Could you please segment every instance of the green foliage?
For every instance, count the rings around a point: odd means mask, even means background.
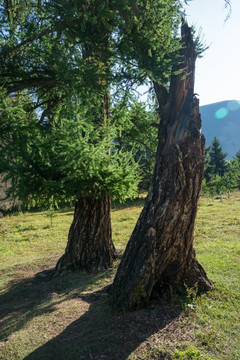
[[[223,176],[226,170],[227,170],[227,166],[226,161],[227,153],[223,153],[222,148],[219,141],[215,136],[210,147],[206,149],[206,161],[205,174],[205,178],[206,178],[208,182],[212,176],[217,176],[215,175]]]
[[[136,65],[132,69],[136,77],[143,81],[147,77],[165,85],[168,81],[173,65],[179,60],[178,55],[178,51],[180,47],[179,38],[177,31],[180,23],[181,11],[181,1],[169,0],[168,1],[162,0],[135,0],[135,6],[131,6],[131,2],[125,1],[123,7],[118,9],[119,13],[122,17],[119,26],[119,40],[118,51],[122,59],[128,63]],[[128,73],[128,67],[123,67],[123,71]]]
[[[239,163],[240,163],[240,149],[236,154],[236,156],[235,156]]]
[[[208,182],[204,181],[202,186],[202,190],[204,195],[211,195],[209,196],[228,194],[228,195],[236,189],[239,182],[240,173],[239,168],[236,167],[236,164],[234,160],[233,160],[228,164],[229,170],[222,176],[217,175],[214,177]]]
[[[181,351],[175,350],[173,359],[176,360],[190,360],[192,359],[197,360],[211,360],[211,358],[210,357],[201,355],[201,352],[195,348],[190,348],[184,351]]]
[[[240,188],[240,149],[236,154],[235,158],[237,162],[236,161],[236,166],[238,169],[238,177],[237,182],[239,190]]]
[[[5,179],[11,179],[12,185],[10,191],[26,202],[47,206],[53,195],[56,202],[64,202],[80,195],[100,196],[104,193],[123,200],[126,195],[133,195],[137,177],[135,161],[139,162],[143,178],[141,187],[146,189],[153,167],[153,155],[156,144],[150,145],[150,140],[143,139],[144,134],[149,134],[148,138],[152,137],[153,132],[149,125],[152,120],[141,105],[133,107],[126,116],[120,111],[121,115],[113,116],[115,105],[123,102],[139,83],[155,79],[160,83],[167,83],[174,64],[178,61],[179,39],[177,31],[179,25],[181,2],[174,0],[143,0],[105,1],[94,0],[66,1],[62,0],[40,1],[23,2],[19,1],[9,2],[0,1],[1,26],[0,55],[0,85],[7,91],[1,96],[3,103],[1,127],[5,139],[1,148],[1,172],[5,172]],[[120,135],[125,146],[116,146]],[[111,115],[109,104],[111,90],[112,104]],[[16,94],[7,98],[7,94]]]
[[[12,185],[8,192],[26,203],[33,202],[39,206],[48,206],[52,199],[56,202],[66,202],[81,195],[98,197],[104,195],[109,195],[113,198],[123,199],[127,196],[134,196],[138,177],[137,164],[133,159],[132,152],[117,149],[115,142],[118,130],[116,126],[106,122],[97,128],[95,122],[87,115],[88,107],[85,111],[75,103],[75,110],[70,112],[71,118],[67,117],[67,112],[60,113],[59,123],[47,124],[38,124],[36,116],[28,114],[24,109],[24,105],[22,97],[19,104],[19,99],[9,99],[11,106],[4,100],[2,104],[0,126],[3,141],[0,150],[0,172],[5,174],[5,180],[11,179]]]
[[[128,90],[145,81],[149,77],[165,84],[169,79],[172,67],[178,58],[179,41],[177,31],[179,25],[181,2],[174,0],[137,0],[133,2],[129,0],[120,1],[93,0],[88,3],[84,0],[76,1],[53,0],[40,2],[36,0],[27,2],[22,7],[18,1],[16,10],[8,9],[4,1],[0,1],[2,18],[0,24],[3,30],[3,36],[0,42],[0,73],[4,74],[0,79],[0,83],[10,91],[14,91],[30,88],[35,94],[36,106],[43,102],[42,110],[50,110],[63,97],[70,96],[74,90],[79,96],[91,96],[92,92],[106,94],[111,86],[119,92],[123,87]],[[16,26],[11,25],[12,12],[15,11],[14,19]]]
[[[53,224],[53,218],[56,217],[56,209],[58,209],[58,205],[57,203],[55,204],[54,205],[53,200],[51,204],[50,202],[50,206],[47,213],[47,217],[50,217],[51,223],[51,227]]]
[[[204,57],[203,56],[204,52],[209,49],[209,46],[205,43],[203,34],[202,33],[202,28],[199,29],[197,34],[197,29],[193,26],[192,25],[192,30],[194,41],[195,47],[195,51],[198,58]]]
[[[205,177],[202,186],[202,192],[204,195],[208,195],[212,196],[217,195],[229,194],[236,189],[239,183],[240,174],[240,170],[239,163],[237,159],[232,159],[229,163],[225,159],[227,154],[222,152],[222,148],[219,141],[215,137],[211,146],[206,149],[206,158],[205,171],[204,175]]]
[[[120,149],[124,149],[127,151],[134,149],[134,159],[138,164],[141,176],[141,180],[138,185],[139,192],[148,190],[151,179],[153,175],[153,171],[155,163],[155,157],[157,146],[157,129],[155,125],[160,122],[155,111],[151,108],[147,110],[144,103],[134,101],[127,104],[126,108],[122,106],[120,109],[117,105],[113,112],[113,118],[116,123],[121,126],[121,133],[118,139],[118,145]]]

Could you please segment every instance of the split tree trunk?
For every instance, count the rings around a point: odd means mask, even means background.
[[[155,82],[154,86],[159,104],[160,121],[159,130],[159,141],[156,162],[153,179],[145,205],[128,244],[112,286],[110,290],[114,303],[119,307],[126,309],[133,309],[147,301],[154,290],[159,291],[166,283],[174,288],[181,286],[197,287],[199,291],[205,291],[211,288],[212,284],[202,267],[195,258],[195,252],[193,248],[193,234],[198,202],[204,170],[204,138],[201,134],[201,118],[199,112],[199,101],[194,95],[194,75],[196,55],[190,27],[185,22],[182,26],[182,39],[183,45],[182,54],[181,75],[172,77],[169,91]]]
[[[91,272],[97,272],[107,269],[112,263],[115,256],[115,249],[112,241],[111,220],[110,212],[111,210],[111,203],[110,198],[105,196],[97,199],[89,197],[81,197],[76,203],[75,208],[74,219],[69,231],[67,247],[64,254],[58,261],[55,269],[54,276],[66,273],[72,270],[79,268]]]

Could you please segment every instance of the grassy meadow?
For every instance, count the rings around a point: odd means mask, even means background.
[[[240,192],[236,192],[229,198],[220,200],[203,198],[200,200],[195,232],[195,246],[198,259],[215,285],[211,292],[198,297],[190,289],[187,297],[181,298],[170,291],[165,299],[151,301],[147,308],[130,313],[121,314],[112,309],[104,288],[112,282],[119,260],[108,271],[97,274],[91,274],[81,271],[50,280],[43,279],[38,275],[41,271],[53,268],[65,249],[68,231],[73,215],[72,209],[58,211],[52,224],[47,212],[35,212],[21,213],[0,219],[0,359],[5,360],[23,359],[62,360],[78,359],[135,360],[139,359],[174,360],[240,360]],[[112,211],[113,240],[118,251],[123,252],[143,205],[143,200],[129,202],[124,206],[115,206]]]

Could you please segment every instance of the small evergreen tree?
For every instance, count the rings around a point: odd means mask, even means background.
[[[203,183],[208,183],[210,181],[213,171],[213,165],[210,164],[210,154],[209,154],[211,146],[210,148],[210,146],[205,148],[205,163],[204,174],[204,178],[205,182]],[[204,184],[203,185],[204,187]]]
[[[239,163],[240,163],[240,150],[237,150],[239,151],[235,154],[237,155],[235,156]]]
[[[240,190],[240,149],[236,154],[235,159],[237,162],[238,173],[238,177],[237,184],[238,182],[238,187]]]
[[[214,177],[217,175],[221,176],[225,175],[224,174],[227,170],[227,164],[226,159],[227,155],[228,154],[223,152],[221,145],[219,141],[215,136],[210,147],[206,149],[206,157],[205,176],[207,181],[209,181]]]
[[[226,153],[223,153],[219,140],[215,137],[210,147],[206,148],[205,155],[205,168],[204,175],[205,179],[202,185],[202,192],[204,195],[208,195],[212,196],[217,195],[221,195],[225,193],[229,194],[236,189],[239,183],[239,167],[237,157],[228,162],[225,159],[227,155]]]

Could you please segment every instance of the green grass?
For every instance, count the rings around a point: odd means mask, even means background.
[[[53,360],[88,359],[122,359],[134,360],[139,359],[192,360],[240,360],[240,354],[240,236],[240,192],[236,192],[229,199],[217,200],[202,198],[199,204],[198,216],[195,229],[195,246],[198,259],[214,283],[214,290],[197,298],[193,292],[184,302],[173,294],[169,302],[152,301],[147,308],[130,313],[122,314],[114,312],[103,289],[112,282],[119,260],[108,271],[97,274],[90,274],[80,271],[48,281],[40,279],[36,274],[44,270],[52,268],[65,249],[68,231],[73,215],[73,210],[58,211],[52,225],[47,212],[23,213],[0,219],[0,360],[35,359]],[[123,251],[134,227],[142,207],[143,199],[120,206],[115,205],[112,212],[113,240],[119,253]]]

